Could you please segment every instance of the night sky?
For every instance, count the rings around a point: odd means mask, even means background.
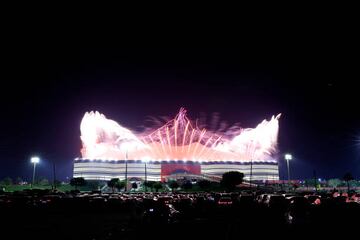
[[[80,41],[74,42],[69,38],[65,41],[30,40],[25,43],[20,39],[7,41],[2,57],[5,61],[1,79],[1,100],[0,179],[8,176],[30,178],[32,169],[29,159],[33,155],[39,155],[42,161],[38,168],[38,176],[51,177],[52,162],[56,163],[57,175],[61,179],[72,176],[72,160],[80,155],[80,121],[86,111],[97,110],[128,128],[139,130],[149,116],[174,116],[181,107],[185,107],[191,119],[199,117],[205,112],[210,119],[212,113],[218,112],[221,118],[230,124],[239,123],[244,127],[254,127],[265,118],[269,119],[272,115],[280,113],[279,155],[289,151],[294,157],[290,168],[294,179],[311,178],[315,169],[319,178],[342,177],[348,170],[356,177],[360,178],[360,124],[359,91],[354,81],[359,80],[353,74],[355,66],[348,57],[348,51],[345,42],[300,40],[285,44],[281,42],[264,44],[260,41],[234,44],[216,44],[184,46],[179,42],[166,46],[119,43],[115,45],[102,42],[87,43]],[[285,161],[280,159],[281,178],[286,178]]]

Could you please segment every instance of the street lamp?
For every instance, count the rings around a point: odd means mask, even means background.
[[[290,185],[290,172],[289,165],[289,161],[292,160],[292,155],[290,154],[285,154],[285,159],[287,163],[288,178],[288,182]]]
[[[34,184],[35,178],[35,174],[36,164],[40,162],[40,158],[35,156],[33,157],[31,157],[31,164],[32,162],[34,166],[33,169],[33,174],[31,187],[32,189]]]

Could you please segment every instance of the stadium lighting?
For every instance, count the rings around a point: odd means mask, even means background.
[[[292,155],[288,153],[286,154],[285,155],[285,159],[287,163],[288,177],[288,183],[290,183],[290,172],[289,165],[289,161],[293,159]]]
[[[35,179],[35,175],[36,165],[37,164],[40,162],[40,158],[36,156],[32,157],[31,158],[31,164],[32,162],[34,166],[33,169],[33,174],[31,188],[33,188],[34,183]]]
[[[292,160],[292,155],[290,154],[285,154],[285,158],[287,161]]]
[[[34,163],[35,164],[40,162],[40,158],[38,157],[32,157],[31,159],[31,163]]]

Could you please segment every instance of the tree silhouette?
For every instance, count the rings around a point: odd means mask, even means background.
[[[54,186],[55,188],[61,186],[62,182],[61,184],[61,181],[57,180],[54,181]]]
[[[22,184],[23,183],[23,179],[21,177],[17,177],[15,181],[16,184]]]
[[[12,185],[13,183],[12,179],[9,177],[7,177],[3,179],[4,186],[5,185]]]
[[[109,179],[111,180],[107,182],[107,186],[111,188],[112,189],[112,193],[114,193],[116,186],[120,180],[118,179],[120,178],[111,178],[113,179]]]
[[[339,187],[342,183],[343,182],[339,179],[329,179],[327,183],[328,185],[329,186],[333,188],[335,188]]]
[[[343,178],[344,181],[346,181],[348,190],[349,193],[350,191],[350,185],[349,183],[351,180],[355,180],[354,179],[351,173],[349,172],[345,174]]]
[[[75,190],[77,190],[77,188],[81,186],[85,186],[86,184],[86,180],[82,177],[78,177],[76,178],[72,178],[70,181],[70,185],[75,187]]]
[[[227,190],[231,191],[235,189],[236,185],[240,184],[243,182],[244,174],[240,172],[236,171],[231,171],[229,172],[223,173],[221,183]]]
[[[188,189],[187,190],[192,188],[192,184],[191,181],[188,180],[184,182],[181,187],[184,189]]]
[[[151,190],[151,192],[154,187],[155,182],[156,183],[155,181],[146,181],[145,183],[144,181],[144,186],[146,186],[146,188],[150,188]]]
[[[168,184],[168,185],[172,190],[173,191],[179,187],[179,184],[175,181],[170,181]]]
[[[210,187],[211,183],[210,181],[206,180],[201,180],[197,182],[198,186],[202,189],[204,190]]]
[[[317,185],[316,187],[317,182],[316,179],[312,178],[308,179],[305,179],[305,186],[308,188],[312,186],[316,189],[317,189]]]
[[[49,185],[49,183],[48,179],[44,178],[41,178],[38,182],[39,185],[44,186]]]
[[[117,183],[116,181],[115,188],[119,191],[125,187],[125,182],[123,181],[118,181]]]
[[[161,182],[155,182],[153,186],[156,192],[158,192],[163,186]]]

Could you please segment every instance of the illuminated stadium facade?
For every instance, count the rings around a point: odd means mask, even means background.
[[[198,126],[197,122],[193,122],[187,118],[185,109],[181,109],[175,118],[168,121],[158,128],[149,130],[136,134],[112,120],[108,119],[98,112],[85,113],[80,126],[83,147],[81,151],[82,157],[74,160],[74,177],[83,177],[89,180],[108,180],[112,178],[124,179],[129,178],[146,179],[150,181],[163,181],[169,178],[180,176],[190,176],[217,181],[225,171],[238,171],[244,173],[245,179],[249,179],[252,171],[252,181],[279,180],[278,163],[273,157],[276,152],[279,125],[278,120],[280,116],[274,116],[269,120],[264,120],[254,128],[243,129],[238,127],[233,127],[226,130],[207,130]]]

